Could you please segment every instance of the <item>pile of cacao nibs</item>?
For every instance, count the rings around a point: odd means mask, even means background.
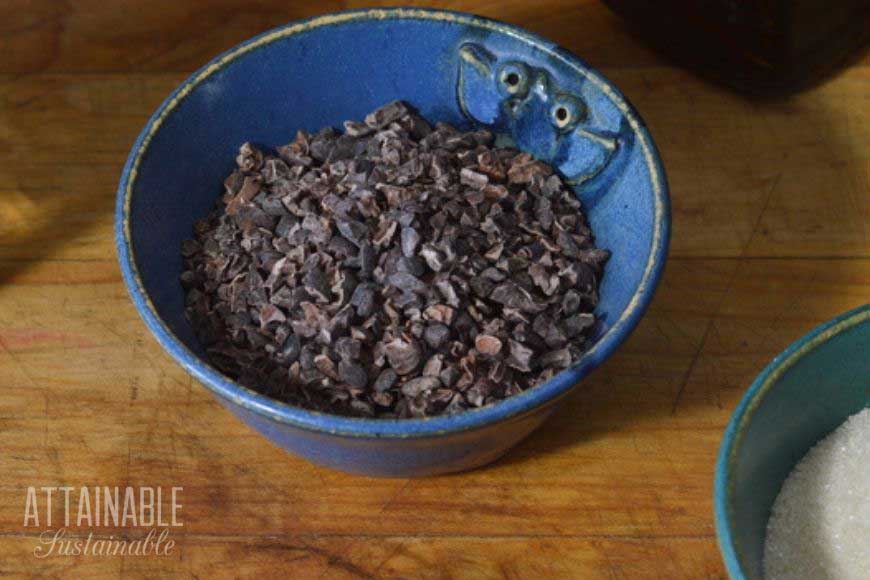
[[[186,313],[214,365],[241,384],[293,405],[334,414],[386,418],[424,417],[480,407],[537,385],[578,360],[594,325],[598,282],[609,253],[596,247],[576,197],[550,166],[514,149],[497,148],[489,131],[462,132],[442,122],[433,127],[399,101],[370,113],[362,123],[346,121],[343,135],[329,127],[311,135],[303,131],[273,155],[244,143],[236,160],[238,167],[224,182],[225,191],[212,215],[195,223],[195,239],[183,243]]]

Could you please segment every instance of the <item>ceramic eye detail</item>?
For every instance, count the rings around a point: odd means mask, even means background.
[[[527,92],[529,80],[529,70],[524,64],[517,62],[511,62],[505,64],[499,71],[497,77],[500,89],[508,95],[515,96],[522,96]]]
[[[587,182],[601,173],[620,149],[620,134],[596,125],[606,118],[591,121],[586,100],[574,91],[583,90],[582,86],[569,88],[561,86],[550,70],[527,64],[513,56],[503,58],[478,42],[465,42],[458,46],[458,67],[457,90],[458,105],[465,116],[472,121],[486,126],[506,143],[555,166],[570,183],[577,185]]]
[[[552,106],[550,110],[550,118],[553,125],[560,131],[568,130],[586,117],[587,111],[585,104],[578,98],[568,95],[560,95],[555,98]]]

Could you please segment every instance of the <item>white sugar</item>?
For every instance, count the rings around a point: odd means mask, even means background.
[[[774,504],[768,524],[764,555],[765,580],[813,579],[818,580],[870,580],[870,407],[851,417],[835,431],[813,447],[788,476]]]

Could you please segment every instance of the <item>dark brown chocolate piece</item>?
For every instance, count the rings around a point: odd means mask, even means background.
[[[493,136],[485,130],[464,133],[440,122],[433,128],[401,102],[393,102],[367,115],[363,122],[347,121],[342,134],[329,127],[314,134],[299,130],[293,141],[270,154],[246,142],[239,150],[236,170],[225,180],[216,211],[196,224],[193,238],[181,246],[185,267],[180,279],[186,294],[186,314],[214,364],[233,379],[270,396],[306,408],[342,415],[407,418],[457,412],[486,405],[537,385],[578,360],[594,330],[597,288],[608,253],[595,247],[578,200],[549,166],[517,150],[493,148]]]

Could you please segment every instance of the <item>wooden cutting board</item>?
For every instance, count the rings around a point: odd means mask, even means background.
[[[870,300],[870,59],[864,58],[823,85],[783,102],[750,101],[677,69],[640,44],[604,6],[590,0],[431,3],[506,20],[547,36],[579,55],[619,85],[645,118],[665,160],[674,202],[672,250],[663,283],[648,314],[627,344],[574,394],[546,426],[497,464],[471,473],[418,480],[372,480],[320,469],[278,450],[240,424],[166,356],[139,319],[123,288],[114,252],[112,225],[116,183],[130,145],[154,108],[186,75],[215,54],[263,30],[303,16],[356,5],[339,2],[145,0],[105,1],[6,0],[0,11],[0,575],[264,577],[283,573],[294,578],[723,578],[725,573],[716,547],[711,496],[714,461],[723,428],[746,387],[771,357],[816,324]],[[61,486],[181,486],[181,528],[173,528],[174,551],[162,557],[34,557],[43,528],[23,527],[26,487]],[[70,527],[72,537],[135,537],[139,530]]]

